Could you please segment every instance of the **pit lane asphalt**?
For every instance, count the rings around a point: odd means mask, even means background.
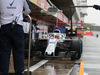
[[[84,75],[100,75],[100,67],[96,67],[99,66],[100,66],[100,37],[98,38],[97,38],[94,36],[84,36],[83,40],[82,38],[83,42],[83,50],[82,57],[78,60],[74,61],[70,61],[70,59],[56,59],[55,61],[55,59],[48,62],[33,72],[33,75],[72,75],[78,75],[80,66],[81,61],[82,62],[88,62],[93,63],[91,62],[96,62],[96,64],[92,63],[94,64],[85,64],[84,69],[85,67],[84,71]],[[33,66],[33,61],[34,63],[35,65],[38,61],[39,60],[39,61],[43,59],[33,59],[31,61]],[[71,71],[70,70],[72,67],[73,67],[72,71]],[[70,71],[71,72],[70,73],[68,74],[69,70]]]
[[[83,62],[84,62],[84,75],[100,75],[100,66],[99,68],[100,64],[100,37],[96,38],[96,36],[84,36],[83,43],[83,52],[82,57],[78,60],[75,61],[76,64],[75,64],[73,69],[70,75],[79,75],[78,72],[79,74],[80,63]]]

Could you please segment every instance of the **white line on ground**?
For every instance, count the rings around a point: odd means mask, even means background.
[[[37,69],[49,61],[50,60],[41,60],[40,62],[30,67],[29,70],[31,72],[35,71]],[[28,71],[26,70],[28,69],[24,70],[24,71]]]
[[[73,68],[74,67],[72,67],[67,74],[68,75],[70,75],[71,71],[72,73]]]

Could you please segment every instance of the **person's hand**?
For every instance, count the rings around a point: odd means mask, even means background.
[[[99,9],[100,11],[100,6],[96,5],[94,5],[93,8],[95,8],[97,11]]]

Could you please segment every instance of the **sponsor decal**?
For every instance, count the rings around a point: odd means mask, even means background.
[[[48,43],[55,44],[55,42],[54,42],[50,42]]]
[[[12,6],[15,1],[16,0],[13,0],[10,4],[9,2],[10,6]]]
[[[16,9],[16,7],[13,7],[13,5],[15,1],[16,0],[14,0],[10,3],[8,4],[11,6],[7,6],[7,9]]]

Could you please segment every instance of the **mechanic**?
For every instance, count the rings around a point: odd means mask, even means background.
[[[0,17],[1,33],[1,50],[2,50],[0,58],[0,74],[3,75],[10,75],[8,74],[9,70],[9,63],[11,52],[12,49],[14,51],[12,51],[13,53],[14,67],[15,71],[15,75],[23,75],[24,67],[24,39],[23,24],[23,12],[26,16],[27,15],[31,13],[31,10],[29,4],[27,0],[0,0]]]
[[[38,27],[39,21],[37,20],[32,20],[32,24],[34,24],[35,30],[35,40],[38,40],[39,36],[39,32],[40,28]]]
[[[39,21],[37,20],[35,24],[36,31],[36,35],[35,36],[37,37],[35,37],[37,41],[39,37],[39,29],[41,28],[38,27]]]
[[[0,38],[1,36],[1,24],[0,26]],[[0,56],[1,54],[1,47],[2,46],[0,45]],[[0,42],[0,43],[1,44],[1,41]],[[1,38],[0,39],[1,40]]]
[[[0,38],[0,56],[1,56],[1,38]],[[1,25],[0,25],[0,37],[1,37]],[[0,62],[1,65],[1,62]],[[1,61],[1,60],[0,60]],[[1,69],[1,68],[0,68]]]
[[[96,37],[98,38],[99,36],[97,33]]]
[[[28,16],[25,16],[23,21],[23,25],[24,35],[24,39],[27,38],[29,38],[29,30],[30,22],[28,18]]]

